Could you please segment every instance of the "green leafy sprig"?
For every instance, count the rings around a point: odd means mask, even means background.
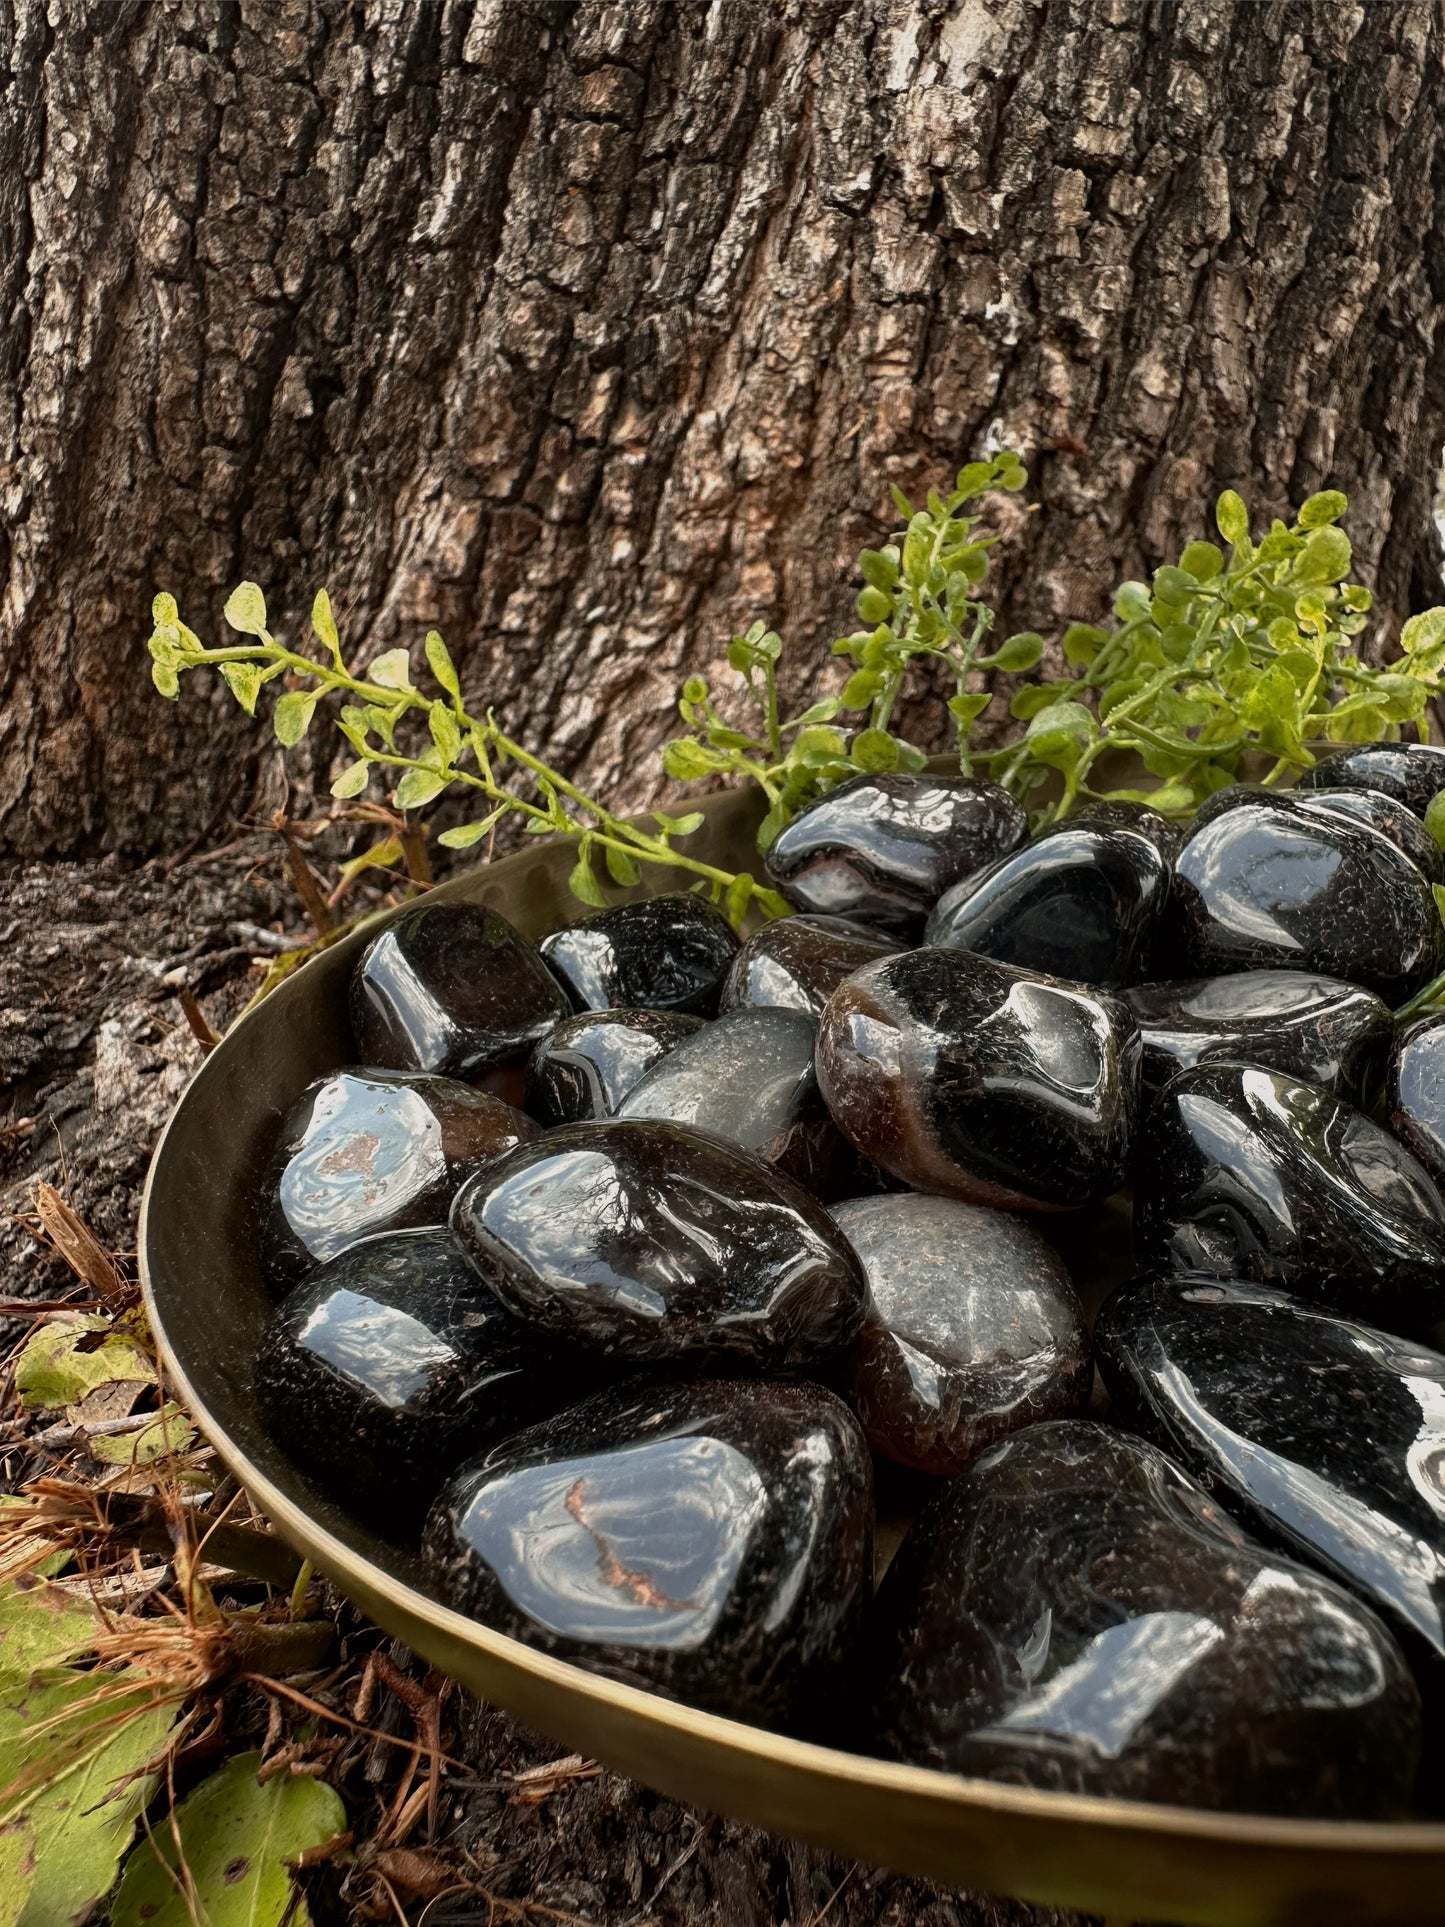
[[[993,535],[975,533],[980,517],[961,511],[993,492],[1022,490],[1028,476],[1017,454],[1008,449],[990,460],[966,464],[946,500],[930,490],[925,507],[916,511],[897,488],[892,496],[906,524],[882,549],[863,549],[858,564],[864,582],[855,607],[864,626],[831,646],[855,665],[842,690],[816,700],[792,720],[780,720],[776,681],[782,640],[760,621],[729,645],[728,664],[742,678],[758,719],[749,731],[719,712],[703,677],[689,677],[680,694],[679,711],[690,732],[664,748],[663,769],[681,781],[720,776],[753,781],[763,789],[769,806],[758,833],[758,847],[765,850],[789,818],[826,791],[860,773],[921,769],[927,752],[889,729],[894,710],[912,665],[924,657],[943,663],[954,689],[947,701],[963,769],[970,769],[969,735],[974,724],[993,698],[991,689],[977,686],[984,671],[1023,672],[1037,664],[1044,644],[1036,633],[1013,635],[991,653],[985,647],[995,616],[973,593],[986,574]],[[844,710],[867,717],[850,735],[833,722]]]
[[[407,650],[389,649],[358,675],[345,661],[327,593],[319,590],[312,607],[312,630],[326,653],[323,660],[283,645],[270,633],[262,590],[246,581],[231,594],[224,611],[227,624],[248,641],[210,649],[180,620],[174,597],[163,593],[153,600],[154,629],[149,641],[153,680],[161,695],[175,699],[181,673],[216,666],[243,709],[253,716],[265,684],[288,679],[272,710],[274,733],[287,748],[303,740],[323,696],[341,696],[338,725],[356,757],[332,784],[333,797],[360,799],[377,771],[393,778],[395,807],[406,812],[427,806],[456,784],[479,793],[491,807],[484,816],[442,833],[439,842],[457,850],[473,845],[506,816],[520,816],[524,832],[577,838],[577,858],[568,883],[583,903],[602,908],[608,900],[594,865],[599,856],[610,879],[623,888],[640,882],[642,864],[666,866],[694,879],[737,925],[754,904],[767,918],[788,914],[786,900],[746,872],[733,874],[675,846],[704,822],[699,811],[676,816],[654,810],[651,830],[620,818],[505,734],[490,711],[478,718],[466,710],[455,666],[439,632],[425,636],[426,661],[441,695],[431,695],[414,684]],[[508,779],[523,781],[531,794],[520,794]]]

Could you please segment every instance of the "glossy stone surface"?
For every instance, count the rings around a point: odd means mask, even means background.
[[[1084,804],[1072,810],[1067,817],[1038,831],[1035,842],[1073,828],[1128,829],[1145,836],[1171,862],[1184,833],[1185,825],[1144,804],[1122,799],[1108,799]]]
[[[727,974],[720,999],[720,1012],[749,1007],[779,1007],[819,1017],[829,997],[844,979],[865,964],[898,951],[899,943],[861,924],[841,917],[798,914],[768,922],[742,945]]]
[[[1274,1068],[1353,1102],[1367,1071],[1383,1063],[1395,1035],[1390,1011],[1378,997],[1356,985],[1307,972],[1261,970],[1218,977],[1141,985],[1120,994],[1136,1017],[1143,1043],[1143,1084],[1151,1094],[1179,1072],[1211,1059],[1228,1058]]]
[[[1063,1263],[1034,1228],[1018,1218],[949,1199],[908,1194],[851,1200],[833,1207],[832,1214],[865,1267],[870,1287],[870,1307],[849,1363],[845,1393],[873,1448],[903,1465],[937,1475],[950,1476],[997,1439],[1036,1420],[1076,1413],[1086,1406],[1094,1381],[1089,1341],[1079,1300]]]
[[[779,832],[765,855],[767,874],[791,902],[806,912],[857,918],[908,941],[915,939],[933,902],[953,883],[1018,848],[1027,840],[1027,819],[1021,808],[999,785],[903,772],[854,777],[798,814]]]
[[[1386,1081],[1386,1108],[1391,1131],[1424,1166],[1439,1185],[1445,1186],[1445,1014],[1433,1014],[1419,1019],[1405,1028],[1396,1041],[1389,1062]]]
[[[784,1381],[686,1381],[618,1387],[506,1442],[457,1476],[436,1503],[424,1542],[433,1583],[445,1601],[508,1634],[610,1677],[648,1685],[677,1699],[760,1725],[815,1729],[833,1723],[841,1668],[853,1650],[872,1573],[872,1465],[855,1421],[840,1401],[818,1386]]]
[[[815,1019],[794,1010],[742,1009],[721,1017],[679,1046],[647,1073],[618,1108],[618,1117],[666,1121],[707,1130],[738,1145],[794,1177],[811,1191],[827,1190],[844,1160],[853,1161],[820,1096],[814,1070]]]
[[[878,1735],[883,1751],[908,1761],[1045,1789],[1258,1813],[1390,1818],[1405,1810],[1420,1744],[1420,1701],[1399,1648],[1378,1618],[1336,1584],[1281,1555],[1255,1547],[1197,1485],[1153,1447],[1083,1420],[1036,1425],[1002,1442],[942,1491],[915,1524],[879,1593]]]
[[[568,1011],[566,1001],[535,950],[499,913],[476,905],[423,902],[388,925],[367,947],[353,972],[349,1009],[360,1059],[370,1067],[430,1071],[471,1078],[501,1066],[519,1063]]]
[[[1225,792],[1202,807],[1177,859],[1169,923],[1184,975],[1215,975],[1261,967],[1302,969],[1365,985],[1395,1008],[1441,968],[1445,937],[1428,882],[1415,864],[1378,831],[1311,808],[1306,799]]]
[[[963,880],[941,896],[925,928],[925,943],[974,953],[1069,980],[1115,989],[1148,973],[1156,929],[1168,896],[1170,869],[1155,842],[1133,829],[1065,825],[988,869]]]
[[[426,1506],[462,1457],[558,1408],[579,1385],[577,1371],[561,1364],[483,1288],[449,1233],[435,1230],[392,1233],[366,1240],[311,1273],[281,1305],[258,1350],[253,1379],[270,1427],[297,1464],[349,1510],[379,1523],[399,1538],[418,1535]]]
[[[1119,1288],[1103,1306],[1096,1334],[1100,1363],[1118,1421],[1148,1436],[1202,1482],[1248,1529],[1339,1578],[1386,1617],[1416,1662],[1445,1663],[1445,1357],[1271,1288],[1230,1280],[1143,1278]]]
[[[868,1294],[862,1268],[822,1206],[784,1174],[718,1137],[668,1123],[618,1119],[566,1126],[500,1161],[458,1194],[451,1223],[473,1263],[504,1304],[539,1329],[633,1363],[688,1358],[770,1369],[804,1367],[840,1352],[860,1329]]]
[[[1396,798],[1422,818],[1431,800],[1445,785],[1445,748],[1417,743],[1354,745],[1327,756],[1297,778],[1297,789],[1346,787],[1372,789]]]
[[[1404,803],[1389,795],[1371,789],[1317,788],[1302,794],[1300,800],[1314,810],[1337,815],[1377,830],[1409,857],[1432,883],[1445,880],[1445,861],[1440,848],[1418,817]]]
[[[1275,1285],[1397,1331],[1422,1331],[1445,1312],[1445,1203],[1425,1169],[1386,1130],[1318,1088],[1258,1067],[1218,1061],[1180,1075],[1155,1101],[1141,1134],[1134,1197],[1135,1251],[1140,1268],[1238,1278]]]
[[[580,1013],[564,1020],[535,1048],[527,1068],[524,1102],[527,1112],[545,1127],[613,1115],[627,1094],[671,1050],[703,1027],[704,1019],[690,1014],[663,1010],[623,1009]]]
[[[1003,1208],[1071,1208],[1101,1199],[1119,1186],[1127,1173],[1139,1090],[1140,1046],[1133,1018],[1115,1000],[963,952],[929,947],[883,960],[849,978],[829,1002],[820,1026],[816,1060],[821,1090],[837,1124],[866,1158],[918,1189]]]
[[[722,980],[740,945],[726,918],[714,906],[689,894],[669,893],[602,910],[541,940],[541,953],[580,1011],[641,1007],[711,1016],[716,1010]]]
[[[406,1226],[445,1225],[452,1198],[468,1176],[508,1150],[539,1135],[534,1122],[493,1095],[445,1077],[358,1069],[337,1072],[310,1084],[288,1114],[262,1186],[261,1260],[264,1273],[273,1284],[296,1282],[317,1263],[333,1258],[359,1238]]]

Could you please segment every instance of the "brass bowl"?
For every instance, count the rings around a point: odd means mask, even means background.
[[[250,1200],[285,1111],[309,1081],[349,1060],[345,982],[375,923],[315,957],[242,1020],[203,1064],[178,1104],[154,1153],[140,1216],[140,1269],[151,1324],[179,1396],[224,1460],[282,1534],[382,1627],[467,1687],[537,1728],[678,1800],[717,1810],[846,1855],[965,1887],[1108,1916],[1241,1927],[1297,1921],[1315,1927],[1440,1920],[1445,1889],[1445,1825],[1297,1822],[1015,1789],[814,1746],[685,1707],[546,1656],[442,1606],[416,1585],[414,1563],[330,1505],[264,1433],[251,1391],[251,1357],[272,1303],[258,1276]],[[565,881],[574,856],[569,847],[544,844],[441,885],[437,897],[493,905],[534,939],[576,915]],[[748,795],[710,797],[689,848],[734,870],[752,863],[756,806]]]

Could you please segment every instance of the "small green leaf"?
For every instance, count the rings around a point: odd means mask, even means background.
[[[841,696],[828,696],[817,701],[787,725],[791,730],[817,723],[825,723],[832,720],[843,706]]]
[[[777,835],[790,818],[790,812],[780,799],[771,806],[759,826],[756,836],[756,846],[760,852],[766,852]]]
[[[307,732],[319,698],[319,692],[299,690],[285,693],[277,700],[273,714],[273,725],[276,737],[286,748],[300,742]]]
[[[1071,682],[1044,682],[1024,685],[1014,693],[1009,705],[1011,716],[1021,720],[1032,718],[1045,709],[1064,700],[1078,685]]]
[[[1295,579],[1303,583],[1329,584],[1339,581],[1348,573],[1352,558],[1351,544],[1343,531],[1331,526],[1313,529],[1295,565]]]
[[[868,728],[861,731],[854,737],[850,746],[851,758],[859,769],[871,772],[879,772],[896,769],[899,758],[898,745],[887,731],[876,728]]]
[[[883,678],[873,670],[859,669],[850,677],[841,694],[840,707],[856,711],[866,709],[882,687]]]
[[[1043,653],[1043,638],[1035,632],[1020,632],[1008,637],[988,661],[1003,673],[1021,673],[1036,666]]]
[[[128,1336],[112,1327],[107,1319],[98,1315],[86,1315],[72,1322],[45,1322],[32,1331],[21,1351],[15,1367],[15,1388],[25,1408],[52,1409],[77,1404],[90,1393],[102,1387],[120,1383],[151,1384],[156,1376],[152,1361]],[[97,1345],[96,1334],[106,1334]]]
[[[313,631],[336,661],[340,660],[339,638],[327,591],[323,588],[317,591],[313,600],[311,619]]]
[[[1108,632],[1090,624],[1075,622],[1067,627],[1062,638],[1062,649],[1066,662],[1072,667],[1085,667],[1092,663],[1105,643],[1109,640]]]
[[[626,852],[616,848],[609,843],[604,846],[604,858],[608,872],[614,882],[623,887],[632,887],[641,882],[641,871],[636,861]]]
[[[1223,568],[1223,556],[1217,546],[1211,542],[1199,540],[1188,543],[1180,556],[1180,568],[1201,583],[1211,581],[1220,574]]]
[[[403,855],[399,838],[393,835],[380,840],[358,856],[349,860],[340,866],[339,879],[342,883],[349,883],[357,876],[372,868],[388,868],[398,863]]]
[[[957,723],[968,726],[987,708],[992,698],[990,692],[963,692],[948,699],[947,708]]]
[[[568,878],[571,893],[582,902],[594,907],[607,907],[607,897],[592,868],[590,847],[585,838],[579,850],[578,859]]]
[[[893,613],[893,602],[890,595],[870,584],[858,595],[855,606],[860,620],[866,624],[873,625],[890,620]]]
[[[147,1425],[132,1433],[96,1436],[89,1439],[86,1448],[87,1456],[100,1463],[122,1466],[143,1466],[153,1464],[164,1458],[179,1456],[190,1449],[197,1437],[196,1429],[177,1404],[168,1400]]]
[[[659,811],[653,811],[653,816],[662,829],[670,836],[687,836],[695,832],[705,822],[705,814],[700,811],[687,812],[680,816],[672,816]]]
[[[426,633],[424,648],[429,667],[438,684],[455,700],[460,700],[460,687],[458,673],[442,636],[435,629]]]
[[[1217,499],[1215,514],[1216,525],[1223,539],[1233,547],[1245,546],[1249,540],[1249,521],[1247,509],[1241,497],[1233,490],[1224,490]]]
[[[1197,592],[1198,584],[1196,578],[1185,569],[1171,566],[1164,566],[1155,571],[1153,581],[1155,599],[1171,607],[1183,605]]]
[[[1128,622],[1137,620],[1148,615],[1152,598],[1147,585],[1133,580],[1122,583],[1116,592],[1113,605],[1115,614],[1121,621]]]
[[[756,887],[755,880],[748,872],[741,872],[734,876],[727,888],[724,901],[724,912],[735,929],[740,929]]]
[[[708,694],[708,686],[705,680],[698,676],[690,676],[684,682],[681,693],[683,700],[693,704],[704,703]]]
[[[166,592],[159,592],[153,597],[152,608],[153,620],[158,624],[174,624],[178,622],[178,606],[173,595]]]
[[[397,785],[394,795],[395,807],[404,810],[419,808],[430,802],[448,786],[451,778],[433,769],[415,768],[406,771]]]
[[[363,759],[350,764],[330,785],[330,795],[339,800],[348,800],[361,795],[367,787],[370,773],[370,765]]]
[[[1445,851],[1445,789],[1433,796],[1427,806],[1424,817],[1425,827],[1440,848]]]
[[[874,588],[888,594],[895,588],[899,579],[898,562],[896,556],[884,551],[865,549],[858,556],[858,567],[866,582]]]
[[[1428,649],[1445,640],[1445,607],[1436,607],[1412,616],[1403,624],[1400,639],[1402,648],[1407,655]]]
[[[1437,884],[1432,884],[1432,894],[1437,910],[1442,922],[1445,923],[1445,885]]]
[[[677,738],[665,745],[662,755],[662,762],[665,773],[681,781],[695,780],[706,776],[725,765],[726,759],[720,758],[704,745],[690,738]]]
[[[367,673],[367,680],[383,688],[407,691],[412,688],[409,654],[405,648],[395,648],[377,657],[371,664]]]
[[[157,659],[152,662],[151,673],[154,686],[163,697],[172,700],[177,699],[179,686],[177,670],[169,663]]]
[[[232,593],[225,604],[224,617],[229,626],[241,633],[254,635],[264,640],[268,639],[267,630],[267,613],[263,593],[254,581],[243,581]]]
[[[295,1918],[290,1868],[302,1855],[331,1841],[346,1829],[346,1811],[336,1791],[319,1778],[282,1773],[259,1784],[260,1752],[249,1752],[233,1759],[188,1794],[176,1807],[172,1826],[157,1826],[129,1859],[111,1913],[113,1927],[191,1927],[197,1917],[212,1927],[281,1927],[282,1921]],[[194,1895],[194,1910],[177,1875],[177,1834]]]
[[[1327,490],[1309,496],[1299,510],[1297,519],[1301,528],[1312,529],[1329,525],[1339,521],[1346,512],[1348,504],[1346,496],[1338,490]]]
[[[507,812],[507,805],[503,804],[483,819],[442,831],[437,840],[442,846],[454,849],[465,849],[480,841]]]
[[[447,766],[454,764],[462,746],[461,734],[453,711],[444,703],[435,700],[429,707],[428,716],[429,729],[434,745]]]
[[[1084,736],[1093,732],[1098,725],[1092,712],[1077,702],[1064,700],[1055,702],[1040,711],[1031,718],[1026,735],[1032,744],[1053,736]]]
[[[236,662],[222,664],[222,675],[236,700],[248,715],[254,716],[258,697],[262,683],[262,672],[258,665]]]

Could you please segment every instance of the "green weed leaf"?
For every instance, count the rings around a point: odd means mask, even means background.
[[[352,763],[334,779],[330,787],[330,795],[339,800],[350,800],[363,794],[368,785],[371,765],[363,759]]]
[[[607,906],[607,897],[592,868],[589,842],[584,838],[576,863],[569,876],[569,889],[576,898],[592,907],[603,908]]]
[[[299,690],[285,693],[277,700],[273,714],[273,725],[276,737],[286,747],[294,746],[306,735],[321,692]]]
[[[336,662],[340,664],[340,651],[339,638],[327,591],[323,588],[317,591],[313,600],[311,619],[313,632],[328,650]]]
[[[441,635],[435,630],[430,630],[425,637],[425,651],[429,667],[438,684],[455,700],[460,700],[460,687],[458,673]]]
[[[369,681],[383,688],[409,692],[412,688],[409,653],[405,648],[394,648],[377,657],[370,665],[367,674]]]
[[[1218,497],[1215,515],[1216,525],[1223,539],[1233,547],[1240,547],[1249,543],[1249,523],[1248,512],[1242,498],[1233,490],[1226,490]]]
[[[451,779],[442,773],[433,769],[415,768],[406,771],[397,784],[394,794],[394,801],[397,809],[408,810],[423,807],[447,788]]]
[[[261,667],[253,664],[230,662],[222,665],[222,676],[238,703],[248,715],[255,716],[256,704],[263,680]]]
[[[232,593],[224,606],[224,618],[230,627],[240,633],[253,635],[267,641],[267,612],[263,594],[256,582],[244,581]]]

